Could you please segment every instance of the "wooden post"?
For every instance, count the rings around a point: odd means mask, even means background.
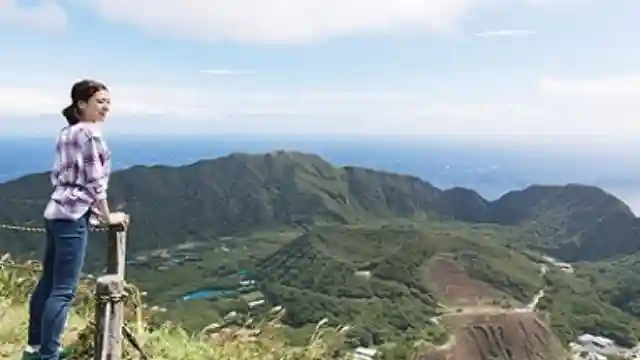
[[[108,230],[107,249],[107,274],[98,279],[96,287],[96,295],[97,299],[95,317],[96,329],[94,347],[94,360],[120,360],[122,355],[122,348],[123,336],[122,329],[124,321],[124,305],[122,301],[125,293],[124,284],[126,249],[126,228],[121,225],[110,225]]]
[[[121,299],[124,294],[124,280],[118,275],[112,274],[100,277],[97,283],[96,290],[97,300],[95,318],[96,323],[94,360],[120,360],[122,355],[122,328],[124,319],[123,304],[121,301],[113,301],[117,299]]]
[[[126,229],[121,225],[111,225],[109,227],[107,243],[107,274],[119,274],[124,280],[125,272],[126,250]]]

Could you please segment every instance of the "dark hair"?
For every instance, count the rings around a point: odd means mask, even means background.
[[[78,106],[79,101],[87,102],[98,92],[104,90],[108,90],[107,86],[100,82],[94,80],[84,79],[73,84],[70,95],[72,103],[62,110],[62,114],[66,119],[69,125],[74,125],[80,122],[81,118]]]

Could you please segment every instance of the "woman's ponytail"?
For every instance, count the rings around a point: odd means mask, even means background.
[[[62,109],[62,114],[65,118],[70,126],[74,125],[80,122],[79,112],[75,103],[74,103]]]

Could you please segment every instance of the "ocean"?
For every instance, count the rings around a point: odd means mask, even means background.
[[[520,189],[532,184],[554,184],[579,183],[599,186],[623,199],[635,210],[640,210],[640,192],[637,188],[640,178],[640,167],[637,160],[630,158],[621,159],[619,155],[594,156],[594,151],[586,153],[563,151],[562,147],[555,149],[530,147],[514,149],[502,144],[478,144],[395,139],[269,137],[265,138],[234,136],[149,138],[119,137],[109,139],[116,169],[124,169],[134,165],[151,165],[158,164],[176,166],[188,164],[204,159],[210,159],[236,152],[260,153],[277,150],[294,150],[318,154],[326,160],[336,165],[353,165],[413,175],[417,176],[441,188],[457,186],[472,188],[488,199],[494,199],[508,191]],[[9,181],[30,173],[48,171],[52,163],[54,138],[0,138],[0,182]]]

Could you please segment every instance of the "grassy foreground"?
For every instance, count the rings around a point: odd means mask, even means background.
[[[154,311],[143,304],[140,293],[134,286],[128,286],[128,295],[126,319],[128,327],[138,340],[146,354],[152,359],[180,360],[257,359],[309,359],[348,358],[348,354],[339,354],[347,328],[329,328],[320,323],[309,340],[306,347],[291,347],[282,337],[279,325],[285,310],[274,309],[268,319],[256,324],[251,321],[222,327],[213,325],[206,328],[198,335],[189,334],[176,325],[168,323],[154,324]],[[28,316],[28,297],[36,282],[40,265],[36,263],[14,264],[6,254],[0,261],[0,269],[0,343],[0,359],[19,359],[26,342],[26,332]],[[63,340],[65,346],[71,346],[74,350],[72,359],[84,360],[92,357],[93,351],[92,339],[94,330],[90,322],[94,315],[93,284],[89,281],[82,281],[68,320]],[[125,359],[138,359],[139,355],[135,349],[125,341]]]

